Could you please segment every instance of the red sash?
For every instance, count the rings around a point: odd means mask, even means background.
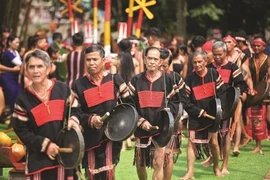
[[[231,70],[225,69],[219,69],[218,71],[221,77],[224,82],[225,83],[229,83],[231,72]]]
[[[34,117],[37,124],[37,126],[41,126],[46,123],[53,121],[62,121],[64,118],[64,113],[65,101],[63,100],[52,100],[47,103],[48,104],[42,103],[32,109],[31,111]]]
[[[204,99],[210,97],[214,96],[214,82],[209,82],[211,83],[206,83],[202,85],[198,86],[192,88],[194,92],[195,99],[198,100]]]
[[[138,92],[140,106],[141,108],[154,107],[161,107],[163,100],[164,96],[164,92],[152,91],[142,91]]]
[[[92,107],[100,104],[107,101],[115,99],[114,98],[114,90],[113,81],[111,81],[104,83],[99,86],[92,88],[89,89],[84,91],[84,97],[87,103],[88,107]]]

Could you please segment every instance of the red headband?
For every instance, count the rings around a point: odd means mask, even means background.
[[[253,39],[253,44],[258,44],[264,46],[266,46],[266,43],[262,40],[259,38],[254,40]]]
[[[223,41],[230,40],[234,42],[236,42],[235,38],[233,38],[233,37],[229,35],[225,37],[224,36]]]

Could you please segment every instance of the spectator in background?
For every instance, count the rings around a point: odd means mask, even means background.
[[[10,124],[10,120],[6,120],[5,117],[9,114],[5,114],[3,113],[5,108],[5,99],[3,91],[3,89],[0,84],[0,123]],[[0,64],[0,75],[1,77],[1,73],[6,72],[18,72],[20,70],[20,66],[16,66],[12,68],[5,66],[4,66]],[[0,83],[1,85],[1,80]]]
[[[1,28],[0,41],[0,62],[2,59],[2,57],[6,47],[7,38],[9,37],[10,33],[10,29],[6,27],[2,26]]]
[[[247,57],[248,58],[250,59],[252,56],[252,50],[250,44],[247,40],[247,37],[245,31],[239,31],[239,32],[235,34],[235,38],[236,40],[237,46]]]
[[[202,50],[206,52],[207,56],[207,58],[208,64],[212,63],[214,60],[212,51],[213,41],[211,40],[209,40],[203,44],[202,49]]]
[[[201,50],[203,45],[206,41],[204,37],[200,35],[196,35],[198,36],[194,36],[191,41],[189,45],[190,49],[191,47],[191,52],[192,54],[190,54],[188,62],[187,60],[183,68],[183,71],[182,76],[185,80],[185,77],[187,77],[187,75],[193,71],[193,67],[192,63],[193,53],[196,51]]]
[[[83,44],[84,40],[84,36],[82,32],[77,32],[79,33],[75,33],[72,37],[74,48],[74,49],[67,57],[66,64],[65,66],[67,74],[67,78],[66,82],[69,87],[71,88],[74,81],[84,75],[86,71],[85,69],[84,52],[85,48]]]
[[[50,57],[50,64],[49,79],[55,79],[59,78],[57,76],[58,74],[56,65],[54,64],[55,62],[59,57],[60,56],[59,49],[57,46],[53,45],[51,45],[47,50],[47,52]]]
[[[171,46],[167,49],[169,49],[172,55],[172,57],[173,59],[171,64],[170,65],[169,70],[172,71],[176,72],[181,75],[182,73],[183,68],[185,61],[184,57],[181,54],[180,56],[180,52],[178,48],[176,47],[178,46]]]
[[[171,42],[171,46],[174,46],[179,48],[179,45],[184,44],[185,39],[184,38],[183,36],[174,36]]]
[[[58,59],[54,62],[57,68],[57,74],[58,72],[57,79],[58,80],[65,82],[67,74],[65,66],[65,62],[64,61],[66,60],[67,50],[63,47],[61,43],[62,43],[62,34],[58,32],[55,32],[53,35],[53,45],[59,48],[59,51],[60,55]]]
[[[19,68],[16,72],[6,72],[2,73],[0,77],[0,81],[2,85],[4,91],[5,99],[6,104],[9,106],[11,114],[13,112],[15,102],[20,90],[19,79],[18,81],[19,75],[19,70],[20,72]],[[22,62],[21,58],[17,50],[19,46],[20,42],[19,38],[17,36],[11,35],[7,38],[7,44],[6,49],[3,55],[3,65],[9,67],[9,68],[13,68],[16,66],[21,66]]]

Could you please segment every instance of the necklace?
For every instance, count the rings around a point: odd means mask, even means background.
[[[34,91],[35,95],[37,95],[40,100],[41,98],[42,103],[44,104],[47,109],[47,111],[50,115],[50,109],[49,105],[48,100],[46,102],[46,98],[48,94],[48,90],[49,88],[48,87],[49,81],[46,86],[46,90],[43,96],[41,96],[37,93],[32,84],[30,85],[32,86],[30,86],[33,91]]]
[[[34,91],[35,95],[37,95],[40,99],[44,100],[48,93],[48,89],[47,88],[43,96],[39,95],[34,88],[32,84],[30,85],[32,86],[30,86],[33,91]]]

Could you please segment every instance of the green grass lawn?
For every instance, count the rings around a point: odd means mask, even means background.
[[[257,154],[253,154],[249,152],[255,147],[255,142],[253,141],[245,147],[241,149],[241,153],[238,157],[234,157],[230,156],[229,163],[229,168],[230,174],[222,178],[218,178],[213,175],[212,167],[205,168],[200,165],[201,160],[197,160],[195,163],[195,179],[206,180],[213,180],[217,179],[228,180],[263,180],[267,172],[270,168],[270,142],[266,141],[263,141],[263,147],[264,155]],[[116,180],[134,180],[138,179],[136,175],[136,168],[132,165],[133,161],[133,150],[128,150],[121,153],[121,158],[120,162],[117,167],[116,172]],[[186,171],[186,150],[185,148],[187,140],[184,140],[182,146],[182,153],[179,157],[177,162],[174,168],[172,180],[177,180],[181,177],[185,175]],[[148,171],[148,179],[152,179],[152,171],[150,168]],[[220,165],[222,163],[220,160]]]
[[[263,149],[264,155],[249,153],[255,146],[254,140],[245,147],[241,149],[241,153],[238,157],[234,157],[230,156],[229,163],[229,168],[230,174],[222,178],[218,178],[214,176],[212,171],[212,167],[207,168],[203,168],[200,164],[201,160],[197,160],[195,163],[195,178],[202,180],[213,180],[217,179],[228,180],[263,180],[267,172],[270,168],[270,142],[265,140],[262,144],[263,144]],[[127,150],[121,153],[121,158],[119,163],[116,169],[116,180],[137,180],[136,167],[132,165],[133,163],[134,149],[130,149],[132,150]],[[186,147],[187,140],[183,140],[181,150],[182,148],[182,153],[179,157],[177,162],[174,168],[172,180],[177,180],[185,174],[186,170]],[[5,168],[3,171],[3,175],[0,180],[7,180],[9,168]],[[152,169],[148,168],[148,179],[152,179]],[[221,166],[221,160],[220,163]]]

